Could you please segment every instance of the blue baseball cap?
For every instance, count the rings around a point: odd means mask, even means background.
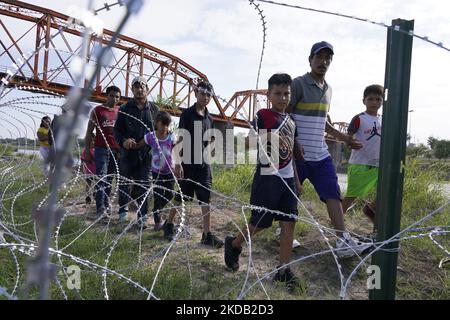
[[[331,50],[332,54],[334,54],[334,50],[332,45],[329,43],[325,41],[321,41],[321,42],[316,43],[312,46],[310,56],[312,56],[316,54],[321,50],[327,48]]]

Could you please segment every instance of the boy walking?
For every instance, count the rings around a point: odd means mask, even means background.
[[[119,109],[118,105],[121,96],[121,92],[119,88],[115,86],[111,86],[106,89],[107,100],[105,104],[97,106],[92,111],[86,132],[85,141],[85,145],[89,147],[93,141],[95,147],[95,151],[93,156],[88,152],[85,158],[87,162],[95,161],[96,173],[98,177],[98,181],[96,185],[96,193],[95,197],[96,203],[96,216],[103,216],[105,212],[109,213],[111,206],[109,199],[110,197],[113,176],[116,172],[116,166],[119,159],[119,146],[115,140],[113,132]],[[94,134],[94,127],[96,133]]]
[[[352,150],[349,161],[348,174],[348,184],[346,196],[342,203],[344,214],[356,199],[367,196],[377,186],[380,145],[381,141],[381,120],[378,111],[382,105],[384,88],[380,85],[371,85],[365,88],[363,95],[363,103],[366,107],[366,111],[353,117],[348,128],[348,134],[353,136],[362,143],[363,147],[358,150]],[[376,204],[374,200],[363,207],[364,214],[370,219],[373,224],[374,221]]]
[[[175,195],[175,207],[181,205],[181,194],[184,201],[193,201],[194,192],[201,207],[203,222],[203,231],[201,243],[215,248],[219,248],[223,246],[223,241],[210,232],[210,191],[212,184],[212,180],[211,169],[204,156],[206,148],[211,141],[205,141],[203,136],[205,132],[213,128],[213,120],[208,111],[207,107],[214,93],[212,84],[202,81],[197,84],[195,91],[196,103],[182,112],[179,122],[180,135],[177,144],[182,143],[183,156],[181,164],[176,161],[175,170],[176,177],[182,179],[180,182],[180,194]],[[163,226],[164,235],[167,240],[172,241],[174,236],[174,226],[173,221],[178,209],[172,208],[168,217]]]
[[[267,141],[269,151],[268,155],[273,158],[274,148],[278,145],[272,141],[279,140],[277,153],[279,157],[278,163],[274,165],[264,163],[264,154],[260,145],[258,149],[258,162],[252,185],[250,204],[261,208],[252,210],[248,228],[250,237],[265,229],[269,228],[274,220],[279,220],[281,229],[280,248],[280,263],[279,270],[273,280],[284,282],[290,292],[298,286],[298,280],[289,267],[284,265],[290,263],[295,223],[298,214],[296,196],[300,187],[293,158],[296,132],[295,123],[285,111],[290,101],[292,78],[287,74],[275,74],[268,80],[268,99],[272,104],[272,108],[258,111],[255,121],[256,129],[262,141]],[[239,257],[245,237],[244,233],[240,233],[235,237],[228,236],[225,240],[224,260],[227,267],[235,271],[239,269]],[[277,214],[272,211],[279,211],[284,214]]]

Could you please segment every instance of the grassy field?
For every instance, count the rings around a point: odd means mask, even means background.
[[[298,261],[292,267],[301,280],[301,286],[295,294],[290,294],[282,287],[271,282],[270,276],[250,288],[256,280],[276,268],[279,245],[275,238],[275,226],[252,239],[252,251],[244,248],[239,272],[232,273],[224,268],[222,250],[209,249],[199,244],[201,233],[200,209],[196,203],[186,204],[187,229],[173,246],[162,239],[162,232],[153,232],[150,227],[144,232],[130,225],[120,225],[115,214],[110,220],[98,222],[88,218],[96,207],[84,205],[84,181],[79,177],[68,177],[65,187],[60,190],[60,205],[66,213],[53,238],[52,247],[60,253],[51,255],[52,262],[56,265],[59,284],[53,283],[51,287],[51,298],[59,299],[147,299],[151,291],[158,299],[235,299],[245,291],[244,299],[338,299],[342,282],[336,262],[329,253]],[[42,177],[36,164],[31,164],[29,157],[10,163],[0,163],[2,171],[12,166],[14,174],[2,174],[1,179],[2,208],[1,217],[3,243],[16,243],[16,248],[0,246],[0,287],[20,297],[29,260],[34,253],[22,250],[18,243],[35,244],[38,231],[32,218],[33,209],[48,196],[48,185],[42,182]],[[426,236],[401,241],[398,265],[397,299],[450,299],[449,267],[439,268],[439,262],[448,255]],[[236,233],[239,228],[245,228],[245,220],[249,218],[248,202],[254,166],[242,165],[232,168],[214,168],[212,227],[220,237]],[[412,161],[406,168],[402,221],[402,229],[409,226],[448,201],[439,184],[440,171],[449,168],[431,167],[425,170]],[[306,184],[300,208],[300,220],[296,225],[295,236],[301,243],[301,247],[293,251],[293,259],[301,259],[328,249],[318,229],[306,220],[310,213],[320,224],[329,227],[329,220],[324,205],[320,202],[311,185]],[[371,233],[373,228],[361,212],[362,200],[346,217],[346,224],[349,230],[362,235]],[[366,265],[356,273],[347,292],[346,299],[368,299]],[[449,207],[422,224],[418,228],[438,226],[449,228],[450,224]],[[81,269],[81,286],[79,290],[68,288],[67,266],[76,265]],[[358,263],[358,259],[338,260],[345,280]],[[449,236],[435,236],[436,240],[448,250],[450,246]],[[247,269],[250,256],[253,264],[247,279]],[[33,287],[29,296],[37,298],[37,290]],[[405,236],[418,235],[424,231],[406,233]]]

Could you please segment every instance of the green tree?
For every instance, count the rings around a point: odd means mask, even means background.
[[[423,144],[419,144],[417,145],[411,144],[407,146],[406,151],[406,155],[415,158],[420,156],[424,156],[430,150]]]
[[[439,159],[445,159],[450,157],[450,140],[438,140],[435,144],[434,153],[435,157]]]
[[[427,141],[428,146],[433,150],[434,150],[436,142],[440,141],[439,140],[433,137],[429,137]]]

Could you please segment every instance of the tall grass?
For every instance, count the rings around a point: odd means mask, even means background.
[[[6,144],[0,144],[0,156],[11,156],[17,151],[17,147]]]
[[[236,297],[244,273],[239,272],[235,274],[226,273],[221,259],[209,254],[204,248],[176,245],[168,257],[159,275],[154,292],[160,299],[225,299]],[[417,299],[449,299],[450,280],[445,271],[437,268],[438,262],[446,255],[426,237],[402,242],[398,265],[406,272],[399,272],[398,281],[398,297]],[[152,258],[155,253],[164,250],[168,243],[161,241],[160,235],[144,233],[142,244],[142,257],[138,253],[139,240],[135,233],[130,233],[122,237],[109,260],[108,268],[115,270],[148,288],[152,286],[153,280],[160,262],[160,257]],[[405,168],[405,174],[402,215],[402,228],[406,227],[448,201],[439,185],[441,168],[437,167],[422,168],[414,162],[410,162]],[[66,253],[103,265],[112,243],[123,229],[113,225],[108,229],[101,225],[92,228],[65,250]],[[213,189],[221,194],[249,203],[251,185],[255,169],[255,165],[239,165],[232,168],[213,167]],[[82,272],[82,286],[80,291],[66,290],[69,299],[104,299],[101,271],[81,266]],[[48,186],[42,187],[19,196],[14,203],[15,218],[23,222],[31,220],[32,207],[48,194]],[[146,299],[147,295],[119,278],[108,275],[107,280],[109,297],[115,299]],[[73,241],[88,225],[85,216],[67,216],[60,230],[59,249]],[[17,272],[13,257],[10,250],[0,248],[0,285],[10,290],[14,285]],[[7,193],[10,198],[28,185],[39,179],[41,172],[35,164],[30,170],[34,174],[26,175],[8,188]],[[258,236],[260,245],[266,241],[267,245],[257,246],[256,250],[265,250],[276,259],[278,247],[271,242],[274,237],[274,227],[263,235]],[[307,201],[317,210],[326,210],[312,186],[306,181],[301,199]],[[448,208],[421,226],[450,226],[450,213]],[[13,232],[34,241],[33,222],[22,226],[17,226]],[[15,250],[21,268],[19,282],[22,286],[25,281],[25,272],[29,258]],[[4,201],[2,222],[10,223],[9,213],[12,205],[12,199]],[[296,237],[302,237],[310,232],[309,224],[297,223],[296,230]],[[85,188],[81,184],[72,189],[68,200],[82,197]],[[51,288],[51,296],[55,299],[62,299],[63,295],[57,285],[53,284]],[[269,288],[271,297],[283,299],[282,288]],[[439,237],[438,239],[447,249],[450,245],[449,237]],[[246,297],[250,299],[264,298],[258,290]],[[61,258],[66,267],[75,263],[67,258]],[[64,287],[66,279],[62,273],[58,273],[59,279]],[[307,298],[310,292],[305,289],[298,298]],[[57,257],[53,256],[52,261],[61,270]],[[30,297],[34,298],[38,296],[37,290],[32,290]],[[11,236],[5,236],[7,242],[15,241]],[[137,261],[144,262],[138,266]]]
[[[442,165],[438,163],[432,165],[426,169],[421,166],[414,160],[405,167],[405,174],[403,196],[402,215],[403,221],[402,225],[406,225],[415,221],[443,205],[449,198],[445,196],[441,182],[442,172],[448,170],[448,166]],[[437,215],[438,218],[431,221],[435,222],[439,222],[449,226],[449,219],[448,210],[442,214]]]
[[[244,201],[248,202],[250,197],[251,186],[253,179],[255,171],[255,165],[246,164],[242,164],[229,168],[222,166],[213,166],[213,189],[218,192],[225,195]]]

